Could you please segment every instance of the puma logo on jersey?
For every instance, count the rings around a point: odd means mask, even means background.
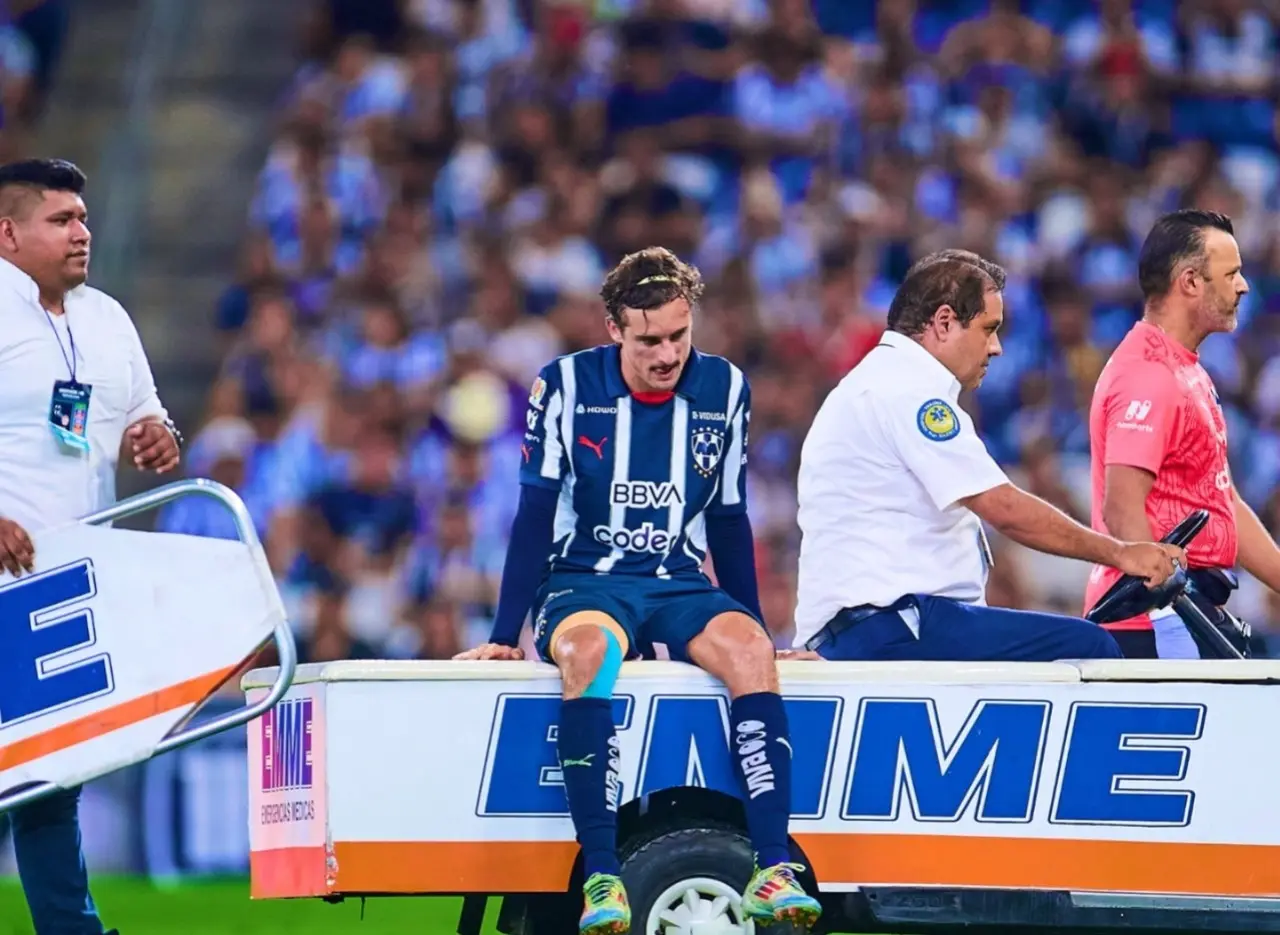
[[[601,439],[598,443],[591,440],[584,435],[578,438],[578,443],[594,451],[601,460],[603,460],[603,446],[607,441],[607,437]]]

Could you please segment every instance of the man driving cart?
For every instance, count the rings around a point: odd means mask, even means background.
[[[953,660],[1052,661],[1060,659],[1119,658],[1122,652],[1107,630],[1080,618],[986,606],[984,589],[992,561],[982,520],[1017,542],[1040,551],[1112,566],[1155,587],[1170,577],[1185,557],[1181,548],[1170,544],[1124,542],[1081,525],[1046,502],[1015,487],[992,458],[957,399],[962,389],[979,385],[991,359],[1001,353],[998,331],[1003,321],[1004,270],[971,252],[948,249],[924,258],[911,267],[890,307],[887,330],[880,342],[826,398],[803,445],[798,483],[801,540],[795,643],[789,657],[819,656],[831,660]]]

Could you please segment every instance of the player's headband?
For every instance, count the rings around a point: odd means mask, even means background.
[[[646,284],[657,283],[676,283],[677,281],[674,277],[665,275],[655,275],[646,277],[638,282],[636,286],[642,286]]]

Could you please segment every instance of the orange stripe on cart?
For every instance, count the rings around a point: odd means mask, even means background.
[[[568,883],[578,849],[575,842],[485,842],[443,843],[423,842],[336,842],[334,848],[337,861],[337,883],[339,890],[383,889],[392,892],[415,892],[424,885],[437,892],[485,892],[503,886],[511,892],[563,891]]]
[[[0,770],[12,768],[179,708],[200,703],[236,671],[236,666],[217,670],[122,703],[0,748]]]
[[[804,834],[796,836],[819,880],[833,884],[957,886],[987,888],[1022,888],[1252,897],[1280,896],[1280,846],[1136,842],[928,835]],[[573,842],[334,842],[335,872],[327,893],[466,893],[563,891],[578,850]],[[315,867],[323,869],[324,847],[254,852],[254,896],[314,896]],[[290,879],[301,880],[296,891],[289,891]]]
[[[1021,888],[1257,897],[1280,895],[1280,846],[1191,843],[1128,842],[1099,840],[919,835],[865,835],[811,834],[796,836],[819,879],[851,883],[905,885],[923,882],[954,886]]]

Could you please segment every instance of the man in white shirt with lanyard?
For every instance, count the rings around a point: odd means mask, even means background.
[[[34,567],[32,532],[72,521],[114,503],[116,466],[123,449],[138,469],[166,473],[178,464],[180,438],[158,397],[149,363],[130,317],[117,301],[87,285],[90,236],[82,193],[87,179],[75,165],[61,160],[32,160],[0,166],[0,587]],[[102,935],[103,927],[90,894],[80,841],[77,788],[53,795],[9,812],[18,867],[37,935]],[[0,653],[4,652],[2,633],[19,622],[0,620]]]
[[[978,386],[992,357],[999,356],[1005,274],[1001,268],[967,251],[947,250],[922,259],[909,270],[888,311],[887,330],[880,341],[825,399],[803,445],[798,485],[801,543],[794,647],[783,656],[854,660],[1032,660],[1121,657],[1116,643],[1106,630],[1080,618],[986,606],[985,587],[992,560],[982,521],[1031,549],[1119,568],[1154,585],[1164,581],[1186,557],[1180,548],[1156,543],[1124,543],[1086,528],[1044,501],[1015,487],[988,453],[968,414],[957,404],[961,390]]]

